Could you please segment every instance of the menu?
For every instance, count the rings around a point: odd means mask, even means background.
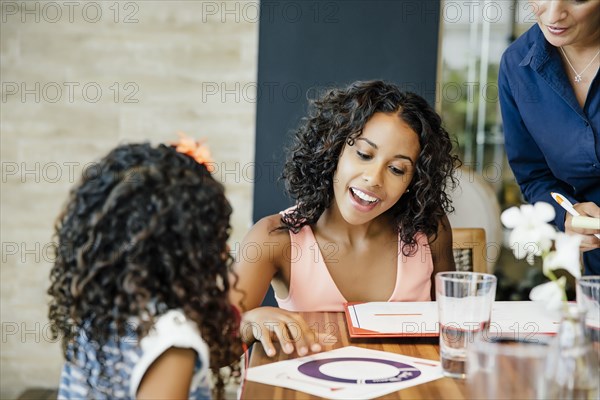
[[[439,328],[437,302],[384,302],[348,303],[344,305],[349,334],[353,337],[416,337],[439,336]],[[493,336],[513,337],[515,339],[526,340],[539,335],[552,335],[556,333],[560,322],[560,313],[546,309],[544,303],[529,301],[495,301],[492,307],[491,317],[488,335]]]

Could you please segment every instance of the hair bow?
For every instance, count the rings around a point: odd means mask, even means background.
[[[173,144],[178,152],[185,154],[193,158],[197,162],[205,166],[210,173],[214,172],[214,162],[211,156],[208,146],[204,144],[204,140],[197,141],[182,132],[178,132],[179,140]]]

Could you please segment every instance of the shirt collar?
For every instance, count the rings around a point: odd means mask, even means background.
[[[547,41],[537,23],[531,30],[531,36],[527,38],[531,47],[519,65],[522,67],[530,66],[536,73],[541,78],[578,114],[585,119],[587,119],[575,96],[564,70],[560,56],[556,48]]]
[[[536,71],[540,69],[550,57],[551,53],[551,45],[546,40],[539,26],[537,24],[533,27],[531,46],[529,50],[519,65],[521,67],[529,65]]]

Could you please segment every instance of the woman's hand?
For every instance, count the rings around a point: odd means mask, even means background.
[[[318,342],[318,339],[315,334],[308,326],[305,321],[299,314],[274,307],[259,307],[243,313],[240,331],[244,342],[251,343],[256,340],[261,342],[266,354],[271,357],[277,353],[273,342],[273,338],[278,340],[284,353],[289,354],[293,353],[295,349],[299,356],[305,356],[309,351],[316,352],[321,351],[322,347]]]
[[[568,212],[565,221],[565,233],[574,233],[584,235],[580,247],[582,251],[587,251],[600,248],[600,239],[594,235],[600,233],[600,229],[594,229],[574,228],[572,225],[572,217]],[[600,218],[600,207],[592,202],[586,202],[584,203],[578,203],[573,206],[582,216],[587,216],[596,218]]]

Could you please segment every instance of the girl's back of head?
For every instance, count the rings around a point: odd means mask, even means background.
[[[231,208],[225,197],[222,185],[214,180],[205,166],[165,145],[134,144],[117,147],[98,163],[85,171],[81,183],[71,191],[68,202],[55,225],[58,244],[55,264],[52,269],[49,293],[52,297],[49,314],[57,336],[62,336],[66,358],[74,357],[66,348],[77,352],[77,337],[83,331],[86,337],[100,344],[100,351],[111,335],[125,336],[128,321],[138,318],[137,334],[140,339],[147,334],[155,317],[171,309],[180,309],[199,326],[200,333],[211,349],[211,364],[232,360],[232,342],[238,323],[228,301],[228,266],[230,262],[226,242],[229,236]]]

